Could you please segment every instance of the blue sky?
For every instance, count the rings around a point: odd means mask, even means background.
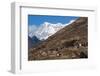
[[[48,22],[53,24],[60,23],[64,24],[68,23],[72,20],[74,20],[78,18],[79,17],[73,16],[58,16],[44,15],[28,15],[28,24],[29,26],[34,25],[39,26],[45,22]]]

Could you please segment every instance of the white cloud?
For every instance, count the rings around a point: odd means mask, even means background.
[[[30,37],[31,33],[35,32],[36,31],[38,27],[35,25],[29,25],[28,28],[28,33]]]

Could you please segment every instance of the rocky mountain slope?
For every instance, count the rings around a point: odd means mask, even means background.
[[[48,38],[48,39],[44,41],[40,44],[37,46],[30,49],[29,48],[28,56],[28,60],[41,60],[56,59],[69,59],[84,58],[88,58],[88,18],[86,17],[81,17],[79,18],[74,22],[70,24],[67,26],[66,26],[57,32],[53,35]]]

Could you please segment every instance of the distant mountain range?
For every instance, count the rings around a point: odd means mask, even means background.
[[[38,60],[53,59],[66,59],[81,58],[87,58],[88,56],[88,18],[86,17],[81,17],[79,18],[75,21],[71,23],[68,26],[64,25],[66,26],[61,26],[61,24],[55,25],[56,26],[52,25],[49,26],[49,23],[44,23],[46,24],[40,27],[38,31],[34,34],[32,35],[36,35],[37,38],[39,38],[39,40],[43,40],[44,38],[44,41],[40,44],[39,44],[35,47],[31,47],[33,48],[29,49],[28,58],[30,60]],[[45,29],[40,29],[43,28]],[[59,29],[58,27],[59,25]],[[52,32],[53,30],[53,34]]]

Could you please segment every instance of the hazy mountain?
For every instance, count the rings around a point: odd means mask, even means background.
[[[32,43],[35,44],[41,41],[35,36],[33,36],[32,39]]]
[[[31,48],[33,45],[32,39],[28,36],[28,48]]]

